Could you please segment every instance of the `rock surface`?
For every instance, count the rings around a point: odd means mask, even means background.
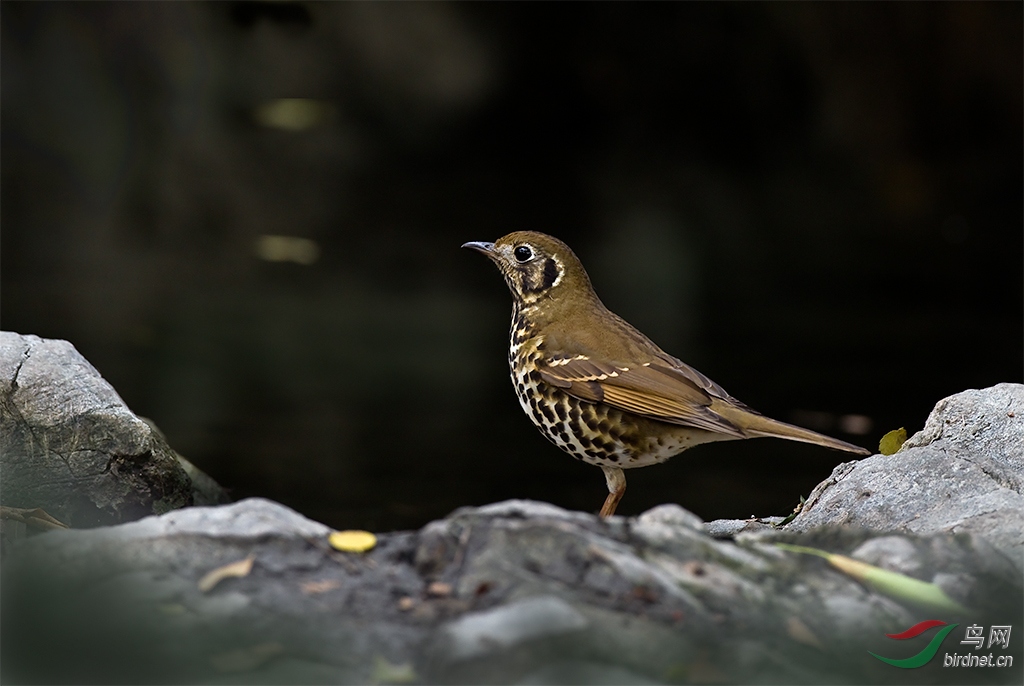
[[[7,507],[40,508],[69,526],[79,528],[120,523],[202,502],[209,504],[228,501],[221,488],[175,453],[157,431],[131,412],[110,384],[68,342],[0,331],[0,464],[4,473],[0,486],[0,499]],[[189,469],[196,473],[195,481],[189,476]]]
[[[165,510],[218,496],[220,487],[193,476],[156,430],[130,412],[112,388],[66,343],[4,333],[0,337],[0,396],[4,505],[42,508],[80,528],[156,514],[118,525],[46,533],[13,543],[2,566],[0,681],[63,683],[594,683],[890,683],[907,679],[924,683],[1020,683],[1023,674],[1019,631],[1007,652],[1018,657],[1014,668],[963,673],[935,660],[909,674],[869,656],[868,651],[904,658],[924,645],[894,646],[886,636],[929,618],[964,624],[1021,626],[1023,596],[1019,554],[1024,544],[1020,415],[1024,386],[1007,384],[946,398],[899,454],[844,465],[814,491],[802,513],[786,526],[778,519],[705,522],[677,505],[661,505],[635,518],[601,519],[538,502],[510,501],[457,511],[414,532],[386,533],[365,553],[341,552],[329,546],[329,528],[275,502],[256,498],[228,505]],[[929,582],[953,601],[941,607],[902,599],[863,584],[822,559],[778,548],[778,542],[816,548]]]
[[[225,506],[188,508],[114,527],[48,533],[20,542],[6,561],[2,590],[5,634],[1,664],[6,681],[92,681],[248,683],[624,683],[753,682],[819,683],[892,681],[892,669],[867,655],[866,650],[894,653],[882,633],[901,631],[936,611],[897,602],[866,587],[816,557],[783,552],[772,544],[785,540],[848,554],[940,584],[952,598],[970,608],[968,616],[942,615],[946,622],[1009,623],[1020,620],[1021,576],[1003,555],[975,535],[882,535],[836,527],[806,533],[768,532],[741,535],[736,542],[713,539],[702,531],[699,520],[676,505],[663,505],[633,519],[615,518],[607,522],[542,503],[511,501],[458,511],[415,532],[382,534],[375,548],[364,554],[339,552],[328,545],[329,529],[269,500],[251,499]],[[252,570],[200,589],[211,570],[251,558]],[[985,677],[1004,683],[1021,673],[1005,670]],[[939,679],[949,674],[937,666],[928,674]],[[53,660],[52,645],[61,645],[62,660]]]
[[[1008,555],[1024,572],[1024,384],[1003,383],[988,389],[964,391],[938,402],[922,430],[906,441],[900,451],[890,456],[879,455],[839,465],[830,477],[815,488],[798,516],[784,528],[790,531],[804,531],[825,525],[849,525],[884,531],[921,533],[964,532],[979,534]]]

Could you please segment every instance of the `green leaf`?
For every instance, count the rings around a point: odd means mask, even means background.
[[[776,543],[776,547],[793,552],[813,555],[825,558],[831,565],[876,591],[895,600],[940,611],[947,611],[962,614],[967,613],[967,609],[952,599],[939,586],[900,573],[880,568],[849,557],[814,548],[790,544]]]
[[[902,427],[898,429],[890,431],[881,438],[879,445],[879,452],[883,455],[892,455],[899,451],[903,444],[907,439],[907,433],[905,428]]]

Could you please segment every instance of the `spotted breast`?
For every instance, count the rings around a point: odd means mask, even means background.
[[[651,421],[643,417],[625,412],[604,403],[581,400],[544,381],[539,370],[545,366],[559,366],[560,358],[552,358],[545,349],[543,335],[535,335],[527,318],[515,312],[510,333],[509,359],[510,373],[516,395],[523,410],[547,439],[575,458],[589,464],[626,469],[643,467],[663,462],[692,445],[723,439],[712,432]],[[578,360],[586,356],[578,355],[573,358]]]

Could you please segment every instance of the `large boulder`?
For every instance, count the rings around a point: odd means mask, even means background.
[[[825,525],[840,525],[907,533],[965,532],[979,535],[992,543],[1024,570],[1024,384],[1004,383],[984,390],[968,390],[939,401],[922,429],[905,442],[899,451],[890,456],[880,455],[839,465],[830,477],[813,490],[799,515],[784,528],[790,531],[805,531]]]
[[[114,389],[69,342],[0,331],[0,466],[4,475],[0,483],[0,501],[7,507],[43,510],[65,524],[78,528],[120,523],[198,503],[227,502],[223,489],[170,449],[161,434],[132,412]]]

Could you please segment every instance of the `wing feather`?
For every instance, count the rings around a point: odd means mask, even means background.
[[[617,365],[594,359],[584,354],[567,357],[551,358],[541,361],[539,371],[543,380],[583,400],[594,402],[603,402],[619,409],[662,421],[742,437],[742,432],[735,424],[711,409],[713,397],[731,399],[723,390],[705,377],[678,360],[655,359],[638,366]]]

